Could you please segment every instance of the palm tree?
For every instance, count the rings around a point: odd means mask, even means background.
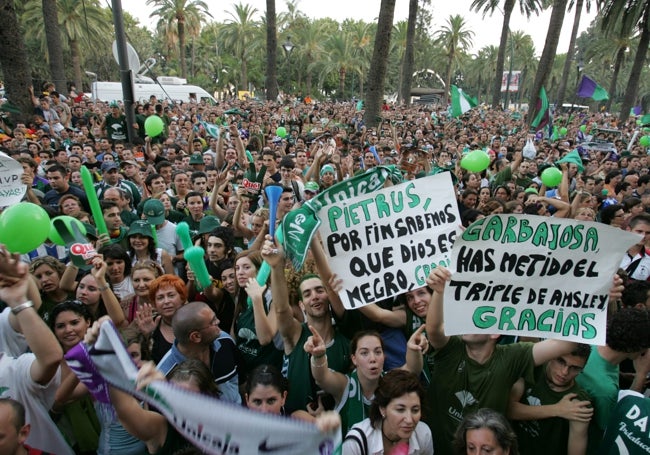
[[[234,12],[228,12],[230,18],[226,20],[225,26],[221,29],[220,38],[225,48],[229,50],[239,61],[238,63],[240,76],[240,90],[246,90],[248,86],[248,70],[249,64],[255,52],[261,45],[262,41],[256,39],[259,29],[259,22],[254,20],[254,16],[257,14],[258,10],[250,6],[239,3],[234,6]]]
[[[157,8],[149,15],[153,18],[156,15],[159,19],[159,23],[168,23],[170,28],[176,23],[179,51],[179,58],[181,70],[181,77],[187,78],[187,68],[185,55],[186,51],[185,45],[186,39],[186,28],[188,20],[199,25],[204,19],[204,15],[212,17],[208,11],[208,7],[206,3],[201,0],[147,0],[147,5]]]
[[[98,0],[86,0],[85,4],[76,0],[57,0],[59,28],[63,31],[61,36],[64,49],[69,49],[73,70],[73,79],[78,91],[82,86],[82,61],[84,54],[89,53],[93,50],[107,46],[111,39],[112,30],[106,28],[106,22],[110,20],[110,12],[101,9]],[[44,50],[46,47],[46,37],[44,32],[43,17],[39,9],[40,0],[30,0],[24,4],[25,10],[23,17],[25,25],[25,33],[38,39],[42,44]]]
[[[640,30],[640,37],[621,108],[619,118],[624,122],[629,116],[630,110],[636,101],[641,73],[645,63],[648,47],[650,43],[650,0],[601,0],[602,26],[605,31],[614,31],[619,25],[624,33],[636,29]]]
[[[21,30],[16,12],[14,0],[0,0],[0,9],[3,13],[3,25],[0,29],[0,66],[3,70],[4,83],[8,102],[18,107],[22,113],[17,120],[25,121],[33,111],[32,101],[28,91],[31,85],[31,72]]]
[[[407,106],[410,105],[411,98],[410,94],[411,90],[413,67],[414,68],[415,51],[414,46],[417,14],[418,10],[418,0],[409,0],[409,8],[406,44],[403,60],[401,67],[401,73],[402,77],[400,91],[400,98]]]
[[[519,84],[518,100],[520,105],[522,100],[530,91],[530,85],[528,75],[536,72],[538,64],[537,58],[535,56],[535,47],[531,36],[521,31],[516,31],[510,35],[514,52],[514,63],[521,72]]]
[[[539,92],[546,84],[555,59],[556,52],[560,34],[568,0],[554,0],[544,48],[540,59],[533,86],[533,90],[530,96],[529,106],[535,106]],[[534,115],[530,115],[528,121],[532,122]]]
[[[266,92],[266,101],[276,100],[278,94],[277,75],[277,32],[276,17],[275,0],[266,0],[266,78],[265,82]]]
[[[474,33],[466,28],[467,26],[463,17],[458,15],[448,17],[446,24],[435,33],[436,39],[435,43],[441,46],[444,50],[446,56],[447,62],[445,77],[445,89],[449,97],[451,82],[451,76],[455,68],[459,67],[458,63],[461,57],[461,54],[466,52],[472,45],[472,40]]]
[[[509,26],[511,15],[518,0],[504,0],[502,13],[504,17],[502,27],[497,61],[495,78],[493,84],[493,90],[492,107],[496,109],[500,104],[501,84],[504,67],[507,39],[509,32]],[[497,8],[498,10],[499,0],[473,0],[470,9],[476,11],[483,10],[483,14],[493,14]],[[533,14],[538,14],[541,8],[541,4],[540,0],[519,0],[520,12],[528,18]]]
[[[368,89],[365,100],[365,104],[364,121],[366,125],[373,126],[378,124],[377,116],[380,112],[380,108],[383,97],[388,58],[391,40],[391,36],[396,0],[382,0],[381,2],[373,52],[368,79]]]
[[[296,38],[300,45],[297,49],[300,61],[304,63],[302,73],[305,73],[305,95],[313,95],[312,90],[312,83],[314,72],[314,63],[319,56],[324,54],[323,42],[322,37],[324,36],[322,23],[318,22],[306,22],[302,26],[296,29]]]
[[[347,73],[356,70],[359,62],[353,53],[353,46],[349,34],[338,33],[330,35],[329,39],[324,43],[323,52],[318,60],[311,65],[313,69],[318,68],[320,71],[319,86],[322,86],[323,82],[328,75],[335,72],[338,73],[338,84],[337,99],[344,99],[345,82]]]
[[[364,83],[367,76],[371,59],[372,43],[372,38],[376,33],[376,28],[371,24],[361,21],[353,21],[345,20],[342,26],[344,33],[348,34],[351,41],[353,57],[357,60],[357,64],[353,66],[353,72],[359,76],[359,96],[363,98],[364,92]],[[390,41],[392,46],[393,40]]]
[[[48,50],[48,57],[50,69],[50,75],[53,82],[59,91],[65,94],[67,91],[61,38],[58,21],[58,16],[56,0],[42,0],[42,10],[44,27]]]
[[[583,7],[586,7],[586,11],[589,12],[591,7],[591,0],[577,0],[574,4],[574,0],[570,0],[569,5],[569,12],[573,6],[575,6],[574,20],[569,45],[561,79],[558,89],[556,105],[558,106],[562,106],[564,99],[567,81],[569,77],[571,69],[571,65],[574,57],[575,49],[575,44],[579,27]]]

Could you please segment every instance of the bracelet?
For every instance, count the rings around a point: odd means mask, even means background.
[[[15,315],[28,308],[30,308],[34,307],[34,303],[29,300],[11,309],[11,312]]]
[[[103,292],[109,289],[110,289],[110,285],[108,284],[103,285],[105,286],[98,287],[98,290],[101,292]]]
[[[317,368],[325,367],[326,366],[328,362],[327,360],[327,356],[326,354],[318,357],[316,357],[312,356],[310,362],[312,367]],[[325,359],[319,364],[317,364],[313,361],[316,359],[321,359],[321,358]]]

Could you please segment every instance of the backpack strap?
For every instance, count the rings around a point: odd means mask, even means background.
[[[367,439],[365,434],[360,428],[355,427],[350,429],[344,440],[352,440],[356,442],[359,446],[361,450],[361,455],[368,455],[368,446]]]

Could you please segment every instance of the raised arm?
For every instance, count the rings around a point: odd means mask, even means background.
[[[331,309],[338,319],[343,317],[346,311],[340,298],[337,291],[336,283],[340,282],[332,272],[329,263],[317,234],[312,237],[310,246],[318,272],[323,282],[328,284],[327,289],[328,298],[330,303]]]
[[[30,375],[33,381],[42,385],[49,383],[56,373],[63,356],[62,348],[52,332],[38,314],[34,305],[28,298],[28,293],[30,278],[27,264],[21,262],[19,254],[10,254],[3,245],[0,245],[0,297],[12,310],[21,329],[26,341],[35,357],[30,369]]]
[[[107,264],[100,256],[96,256],[93,260],[93,267],[91,270],[91,274],[95,277],[104,304],[106,308],[107,312],[114,324],[118,327],[127,326],[128,322],[119,301],[107,282],[105,277],[107,268]]]
[[[245,288],[246,292],[252,301],[255,326],[256,333],[259,343],[263,346],[272,342],[274,337],[278,330],[276,312],[271,311],[267,314],[265,309],[264,294],[267,286],[261,287],[255,278],[250,278],[247,283]]]
[[[446,282],[450,280],[451,274],[449,270],[443,267],[437,267],[431,271],[427,279],[427,284],[433,291],[427,313],[425,326],[429,342],[434,349],[439,349],[443,347],[447,344],[449,337],[445,335],[444,331],[443,298],[444,290]]]
[[[288,286],[284,270],[284,266],[285,258],[278,244],[278,249],[271,240],[270,235],[267,235],[264,244],[261,249],[261,253],[264,260],[268,263],[271,268],[271,282],[272,300],[278,328],[283,339],[285,354],[288,355],[293,351],[300,337],[302,330],[301,324],[293,316],[293,312],[289,303],[289,295]]]
[[[337,404],[341,402],[344,393],[348,383],[347,376],[329,369],[327,360],[326,347],[321,336],[314,327],[309,326],[312,335],[308,338],[303,347],[305,351],[311,356],[310,362],[312,375],[319,387],[333,396]]]

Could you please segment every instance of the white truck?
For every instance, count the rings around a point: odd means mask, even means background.
[[[159,84],[149,77],[145,77],[138,75],[134,83],[134,101],[148,102],[151,95],[155,95],[158,100],[170,100],[174,102],[199,102],[204,101],[208,104],[214,105],[217,104],[217,100],[205,90],[198,86],[190,85],[186,85],[186,79],[169,76],[159,76],[157,79]],[[123,100],[122,87],[121,82],[111,82],[93,81],[91,85],[91,98],[107,102]]]

